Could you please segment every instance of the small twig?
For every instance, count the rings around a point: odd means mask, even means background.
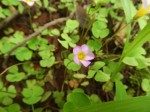
[[[34,38],[39,35],[39,34],[50,26],[55,25],[59,23],[61,23],[67,20],[68,19],[73,17],[74,13],[74,10],[68,17],[60,18],[45,24],[43,27],[38,30],[27,37],[21,42],[19,43],[11,49],[5,54],[7,54],[4,61],[2,65],[3,65],[3,68],[6,68],[6,64],[8,61],[9,56],[19,47],[23,45],[28,41],[33,38]]]
[[[28,41],[33,38],[37,36],[43,31],[50,26],[63,22],[67,20],[69,18],[61,18],[57,19],[53,21],[46,24],[41,28],[27,37],[21,42],[7,52],[7,56],[11,55],[12,53],[13,52],[19,47],[23,45]]]
[[[19,15],[19,11],[17,11],[14,7],[10,7],[10,10],[12,10],[12,15],[4,19],[0,24],[0,30],[6,26],[8,24],[18,15]]]

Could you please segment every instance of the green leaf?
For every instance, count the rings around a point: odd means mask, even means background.
[[[75,112],[107,112],[105,111],[110,112],[149,112],[150,96],[139,96],[141,97],[136,97],[124,100],[117,101],[113,101],[97,104],[91,105],[85,106],[87,107],[82,107],[75,110]],[[63,111],[66,112],[72,112],[70,111]]]
[[[13,38],[12,36],[9,40],[9,42],[16,44],[17,44],[23,41],[24,40],[23,33],[18,31],[14,33]]]
[[[106,82],[110,80],[110,74],[107,74],[101,71],[98,71],[95,76],[95,80],[101,82]]]
[[[84,107],[91,104],[91,103],[88,97],[83,93],[78,92],[74,92],[70,94],[67,96],[67,101],[64,105],[63,110],[65,112],[77,112],[79,111],[74,111],[77,109],[81,107]]]
[[[43,67],[51,67],[55,62],[55,57],[53,55],[52,57],[45,59],[44,59],[40,61],[40,65]]]
[[[135,60],[139,63],[138,64],[137,68],[139,69],[142,69],[147,67],[150,66],[150,58],[148,58],[142,57],[144,58],[140,57],[142,58],[138,58]]]
[[[105,36],[107,32],[109,31],[105,31],[106,33],[104,33],[105,35],[103,35],[103,32],[103,31],[101,30],[106,29],[107,26],[106,23],[99,21],[95,21],[93,24],[92,28],[92,32],[95,37],[98,38],[101,36],[103,36],[101,37]]]
[[[123,60],[124,63],[128,65],[135,66],[139,65],[138,64],[138,63],[135,58],[136,57],[125,57]]]
[[[144,27],[142,31],[140,31],[140,32],[135,38],[133,42],[128,45],[128,46],[124,51],[124,56],[127,56],[131,54],[129,53],[131,53],[136,49],[142,46],[145,42],[150,40],[149,38],[150,36],[150,32],[149,34],[150,30],[150,23],[149,21],[145,27]]]
[[[76,20],[74,20],[68,19],[66,23],[66,25],[67,29],[71,32],[77,28],[79,27],[79,22]]]
[[[89,69],[87,78],[93,78],[96,72],[95,70],[90,70]]]
[[[97,61],[97,63],[96,61],[92,67],[93,69],[97,71],[98,70],[104,66],[105,64],[105,63],[101,61]]]
[[[96,103],[94,104],[101,103],[102,102],[98,95],[94,94],[93,93],[90,97],[91,103],[93,104]]]
[[[24,10],[24,7],[20,2],[18,6],[18,11],[22,14]]]
[[[17,73],[18,71],[18,66],[14,65],[15,66],[12,66],[9,70],[10,73]]]
[[[55,91],[53,94],[54,100],[55,98],[55,103],[61,108],[62,108],[65,102],[63,99],[64,97],[64,92],[62,91],[63,92]]]
[[[64,33],[60,35],[62,36],[61,37],[67,41],[68,42],[72,41],[71,40],[71,38],[67,35],[69,34]]]
[[[6,108],[8,112],[21,112],[21,110],[19,109],[21,109],[19,105],[20,104],[10,104],[12,105],[8,105],[10,106]]]
[[[27,98],[29,97],[23,98],[23,102],[30,105],[35,104],[40,101],[41,97],[42,96],[34,96],[32,97],[31,97]]]
[[[19,73],[9,74],[8,73],[6,77],[7,81],[12,82],[18,82],[24,79],[25,77],[25,73],[23,72]]]
[[[68,42],[67,41],[63,41],[58,39],[58,40],[62,46],[66,48],[67,50],[68,48]]]
[[[44,6],[46,9],[48,7],[49,3],[49,1],[47,0],[43,0]]]
[[[49,32],[50,36],[59,36],[60,35],[60,31],[57,29],[54,29],[50,30],[50,34]]]
[[[149,79],[143,79],[142,82],[141,86],[144,91],[146,92],[150,92],[150,83]]]
[[[77,43],[79,40],[80,39],[79,35],[71,35],[71,38],[73,43]]]
[[[69,42],[69,46],[73,48],[77,45],[71,42]]]
[[[33,50],[37,50],[38,48],[38,46],[40,42],[37,38],[34,38],[30,40],[27,42],[29,48]]]
[[[53,93],[50,91],[48,91],[42,96],[41,101],[42,102],[46,101],[51,95]]]
[[[19,1],[17,0],[2,0],[2,3],[7,6],[16,5],[20,4],[19,3]]]
[[[11,93],[8,93],[8,97],[9,96],[12,98],[16,97],[16,89],[14,85],[11,85],[9,86],[7,91]]]
[[[22,92],[23,96],[24,96],[23,101],[24,102],[27,104],[32,105],[30,104],[34,104],[41,100],[41,96],[44,92],[43,88],[39,86],[35,86],[32,88],[24,88]]]
[[[70,62],[67,66],[68,69],[74,71],[78,71],[81,67],[81,65],[79,65],[73,62]]]
[[[51,56],[52,52],[51,54],[50,50],[41,50],[39,53],[39,54],[42,58],[43,59],[47,59]]]
[[[102,48],[102,43],[100,41],[96,40],[88,40],[87,44],[92,52],[93,51],[95,50],[96,51],[100,50],[101,46]]]
[[[15,52],[15,54],[16,58],[20,61],[30,60],[32,57],[32,53],[33,55],[32,50],[31,52],[28,48],[24,47],[19,47]]]
[[[33,75],[37,73],[38,71],[34,69],[34,66],[31,62],[30,64],[28,63],[23,65],[23,70],[28,73],[26,75],[30,76],[28,75]]]
[[[72,93],[67,96],[67,100],[68,102],[72,102],[76,107],[80,107],[90,105],[91,103],[89,99],[84,93],[78,92],[74,92]],[[79,99],[80,99],[80,100],[79,101]]]
[[[102,29],[100,33],[99,34],[100,37],[103,38],[107,36],[108,36],[109,32],[109,29],[105,28],[107,29]]]
[[[0,108],[0,112],[8,112],[5,108],[1,107]]]
[[[14,47],[16,45],[9,43],[5,43],[3,44],[2,44],[0,48],[1,52],[5,54],[6,53]]]
[[[116,101],[126,99],[128,98],[125,88],[125,87],[121,81],[116,80],[115,82],[116,84],[115,83],[116,87],[116,95],[115,100],[118,100]]]
[[[85,74],[77,73],[73,75],[74,78],[81,79],[86,78],[86,75]]]
[[[9,105],[13,103],[13,102],[12,98],[11,98],[7,96],[6,95],[3,99],[2,104],[7,105]]]
[[[122,0],[121,3],[122,3],[123,9],[125,13],[127,23],[131,21],[136,12],[136,10],[131,0]]]

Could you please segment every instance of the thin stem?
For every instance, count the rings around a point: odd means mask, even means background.
[[[122,63],[122,61],[126,54],[126,47],[128,46],[130,38],[130,37],[128,34],[126,41],[123,51],[117,66],[116,67],[113,74],[112,73],[111,79],[114,81],[117,74],[125,65],[126,64]],[[111,38],[115,36],[115,35],[126,27],[131,24],[132,20],[128,23],[126,24],[128,25],[126,25],[115,33]]]
[[[24,64],[29,63],[31,62],[22,62],[24,63],[19,63],[12,65],[11,66],[7,68],[3,71],[0,73],[0,77],[10,69],[11,67]]]
[[[34,105],[32,103],[32,112],[35,112]]]
[[[17,93],[10,92],[1,90],[0,91],[1,92],[12,94],[15,94],[16,96]]]
[[[32,19],[30,7],[28,7],[28,9],[29,21],[31,30],[35,31],[34,30],[32,26]]]

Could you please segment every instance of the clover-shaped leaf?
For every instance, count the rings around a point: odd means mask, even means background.
[[[11,43],[6,43],[8,42],[1,44],[0,47],[0,51],[3,53],[7,53],[10,49],[14,47],[15,45]]]
[[[9,70],[10,73],[17,73],[18,72],[18,68],[15,64],[14,66],[12,66]]]
[[[96,72],[95,70],[90,70],[89,69],[87,78],[93,78]]]
[[[138,62],[137,62],[135,57],[125,57],[123,60],[124,63],[129,65],[136,66],[138,65]]]
[[[31,80],[26,80],[26,84],[28,88],[32,88],[37,85],[35,84],[37,83],[35,79]]]
[[[29,48],[33,50],[37,50],[38,48],[38,44],[39,46],[40,40],[38,38],[34,38],[30,40],[27,42]]]
[[[73,40],[67,35],[69,34],[64,33],[60,35],[62,36],[61,37],[65,40],[62,40],[58,39],[58,40],[61,44],[61,45],[67,49],[68,49],[69,45],[71,47],[75,47],[77,45],[73,43],[73,42],[75,38],[73,38]]]
[[[1,107],[0,108],[0,112],[8,112],[5,108]]]
[[[9,105],[12,104],[13,101],[12,98],[16,97],[16,90],[14,86],[12,85],[11,84],[8,88],[8,89],[4,87],[1,89],[0,94],[0,102],[5,105]]]
[[[142,85],[141,83],[142,88],[145,92],[150,93],[150,83],[149,79],[146,79],[146,78],[142,80]]]
[[[6,108],[8,112],[21,112],[21,109],[19,104],[18,104],[15,103],[10,105]]]
[[[95,74],[99,71],[100,68],[104,67],[105,63],[101,61],[98,61],[94,63],[94,64],[88,72],[88,74],[87,78],[93,78]]]
[[[30,60],[32,57],[32,53],[33,55],[32,51],[25,47],[19,47],[15,52],[15,54],[16,58],[20,61]]]
[[[98,81],[102,82],[106,82],[110,80],[110,74],[107,74],[101,71],[98,71],[95,76],[95,80]]]
[[[50,50],[41,50],[39,53],[39,55],[43,58],[41,59],[46,59],[50,57],[50,56],[54,53],[50,52]]]
[[[63,110],[65,112],[69,112],[71,110],[73,112],[77,112],[75,111],[78,107],[79,108],[90,105],[91,103],[90,99],[86,96],[86,94],[79,92],[74,92],[70,93],[67,97],[67,101],[64,105]]]
[[[36,74],[37,72],[38,71],[34,69],[34,65],[32,63],[28,64],[30,63],[26,64],[23,65],[23,70],[28,73],[26,73],[27,76]]]
[[[74,32],[72,31],[79,27],[79,22],[76,20],[74,20],[68,19],[66,23],[66,29],[70,32]]]
[[[70,54],[68,57],[68,59],[66,59],[65,58],[64,63],[67,68],[68,69],[74,71],[78,71],[81,67],[81,65],[76,64],[73,60],[73,54]]]
[[[59,30],[57,29],[53,29],[52,31],[51,29],[49,35],[52,36],[59,36],[60,34]]]
[[[25,73],[23,72],[19,72],[21,73],[14,73],[10,74],[12,73],[8,74],[7,75],[6,77],[7,81],[12,82],[18,82],[25,78]]]
[[[47,91],[42,97],[41,102],[44,102],[45,101],[51,96],[52,92],[51,91]]]
[[[58,40],[61,44],[61,45],[67,49],[68,49],[68,42],[67,41],[63,41],[58,39]]]
[[[95,62],[93,66],[92,66],[94,70],[98,70],[104,66],[105,64],[105,63],[101,61],[96,61],[98,62]]]
[[[29,105],[34,104],[41,100],[41,96],[44,92],[43,88],[39,86],[35,86],[32,88],[24,88],[22,92],[23,96],[24,96],[23,101],[24,103],[29,104]]]
[[[100,41],[94,40],[88,40],[87,46],[88,45],[90,47],[91,51],[95,51],[93,50],[97,51],[100,50],[101,46],[102,48],[102,43]]]
[[[2,3],[7,6],[16,5],[20,4],[19,3],[19,1],[17,0],[2,0]]]
[[[105,22],[97,21],[96,20],[93,24],[92,28],[92,32],[95,37],[97,38],[101,37],[102,38],[106,37],[109,33],[109,29],[108,31],[107,26]]]
[[[52,56],[51,57],[44,59],[40,61],[40,65],[43,67],[51,67],[55,62],[55,58],[56,57]]]
[[[23,33],[18,31],[14,33],[13,38],[12,36],[9,40],[9,42],[16,44],[21,43],[19,42],[23,41],[24,37],[23,38]]]

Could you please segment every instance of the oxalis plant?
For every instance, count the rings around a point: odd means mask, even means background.
[[[0,83],[0,112],[100,112],[149,112],[150,95],[150,53],[149,55],[150,47],[150,29],[149,14],[150,0],[141,0],[141,2],[137,2],[136,0],[93,0],[89,1],[71,0],[12,0],[2,0],[0,3],[0,27],[1,31],[0,46],[0,60],[1,64]]]

